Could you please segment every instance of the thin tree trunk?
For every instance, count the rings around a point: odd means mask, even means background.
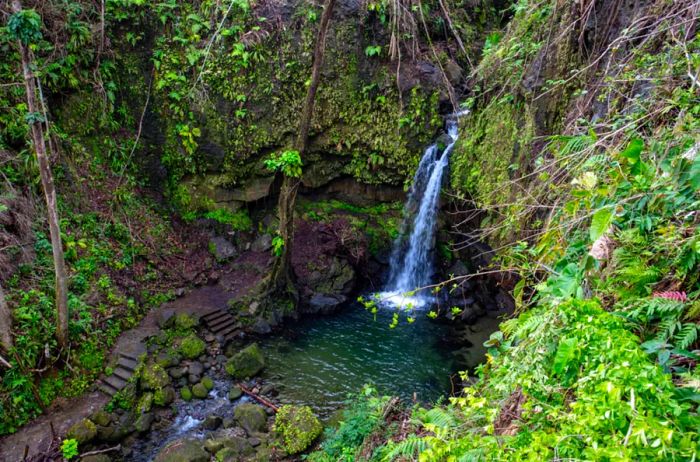
[[[55,272],[55,280],[56,298],[55,302],[56,312],[56,336],[59,346],[64,348],[67,344],[68,322],[67,293],[67,281],[57,208],[56,192],[46,146],[42,124],[37,121],[30,121],[32,142],[34,146],[39,166],[40,175],[46,203]],[[31,67],[31,57],[28,46],[18,40],[21,57],[23,74],[25,85],[28,110],[29,114],[39,114],[41,110],[37,101],[35,79]],[[21,1],[13,0],[12,7],[14,12],[20,12],[22,8]]]
[[[296,294],[294,287],[294,278],[291,260],[294,230],[294,211],[300,179],[284,176],[278,201],[279,229],[279,234],[284,243],[281,253],[274,261],[270,279],[270,289],[271,295]],[[302,159],[308,147],[309,131],[314,109],[316,93],[319,86],[325,48],[325,43],[330,21],[336,0],[325,0],[323,12],[315,45],[311,79],[307,93],[295,147]]]
[[[6,302],[3,288],[0,285],[0,350],[7,351],[13,347],[12,329],[12,316]]]

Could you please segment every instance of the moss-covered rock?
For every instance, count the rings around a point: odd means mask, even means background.
[[[242,395],[243,393],[239,386],[232,386],[230,390],[228,396],[229,400],[232,401],[239,399]]]
[[[91,421],[87,419],[83,419],[70,427],[67,433],[67,438],[71,439],[75,439],[78,443],[80,445],[87,443],[91,441],[96,437],[97,433],[97,428],[95,424]]]
[[[191,401],[193,397],[193,395],[191,390],[187,385],[180,390],[180,394],[181,398],[185,401]]]
[[[168,405],[172,403],[175,399],[175,391],[172,386],[168,386],[161,389],[155,391],[153,395],[153,404],[163,407]]]
[[[281,445],[286,452],[290,454],[297,454],[307,449],[310,445],[322,432],[322,425],[309,406],[303,406],[283,405],[277,413],[273,427],[274,431],[278,437]]]
[[[192,439],[186,439],[182,440],[177,440],[169,444],[158,453],[153,462],[208,462],[210,458],[209,454],[203,449],[201,441]]]
[[[242,427],[250,434],[263,431],[266,429],[267,419],[267,415],[261,406],[250,403],[246,403],[236,406],[234,412],[234,416],[240,425]]]
[[[235,378],[241,379],[257,375],[265,366],[265,362],[263,354],[258,345],[254,343],[232,356],[226,364],[225,367],[226,372]]]
[[[213,380],[209,377],[206,376],[202,378],[201,382],[204,387],[209,391],[210,391],[214,388],[214,384]]]
[[[185,313],[179,313],[174,315],[172,319],[173,326],[177,329],[182,330],[191,329],[195,327],[199,324],[199,320],[195,317],[189,314]]]
[[[193,333],[186,337],[181,340],[179,350],[180,352],[185,358],[192,359],[196,358],[203,354],[206,348],[206,343],[198,337]]]
[[[192,387],[192,393],[194,397],[199,399],[203,399],[207,398],[209,391],[201,382],[196,384]]]
[[[153,393],[149,392],[145,392],[141,397],[136,407],[136,412],[141,414],[149,412],[151,410],[153,402]]]
[[[142,367],[140,374],[140,387],[145,390],[156,391],[170,385],[171,381],[169,375],[160,364],[149,364]]]

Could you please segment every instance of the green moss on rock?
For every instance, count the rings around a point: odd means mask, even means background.
[[[253,343],[229,359],[225,366],[226,372],[235,378],[241,379],[257,375],[265,366],[265,360],[262,352],[257,344],[258,343]]]
[[[71,439],[75,439],[78,443],[80,445],[87,443],[93,440],[97,434],[97,428],[95,424],[91,421],[87,419],[83,419],[72,426],[71,426],[67,433],[67,438]]]
[[[170,385],[171,381],[169,376],[162,366],[158,364],[152,364],[148,365],[144,365],[140,374],[140,382],[141,388],[145,390],[156,391]]]
[[[206,376],[202,378],[201,382],[204,387],[209,391],[210,391],[214,388],[214,384],[213,380],[209,377]]]
[[[205,385],[200,382],[200,383],[195,384],[192,388],[192,393],[194,397],[199,399],[203,399],[207,398],[209,391]]]
[[[180,391],[180,395],[183,400],[188,402],[192,400],[193,396],[191,389],[189,387],[185,386]]]
[[[180,344],[179,350],[182,355],[186,358],[190,359],[194,359],[198,357],[203,354],[206,348],[205,342],[198,337],[193,333],[183,339]]]
[[[242,427],[250,434],[263,431],[266,429],[267,419],[267,415],[262,407],[258,405],[249,403],[237,405],[234,411],[234,416],[240,425]]]
[[[273,429],[278,436],[282,447],[288,454],[296,454],[301,452],[308,448],[311,444],[322,433],[322,425],[309,406],[303,406],[283,405],[277,413]]]

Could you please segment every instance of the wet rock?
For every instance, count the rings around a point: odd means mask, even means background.
[[[67,437],[70,439],[75,439],[78,443],[80,445],[87,443],[93,440],[97,435],[97,428],[95,424],[91,421],[87,419],[84,419],[71,426],[67,433]]]
[[[174,379],[179,379],[183,377],[187,374],[188,370],[188,368],[183,366],[181,367],[175,367],[168,370],[169,375]]]
[[[210,239],[209,244],[209,248],[212,252],[217,261],[222,262],[234,257],[238,254],[236,247],[229,241],[225,237],[217,236]]]
[[[194,397],[199,399],[203,399],[207,398],[209,391],[201,382],[192,387],[192,393]]]
[[[259,373],[265,366],[265,362],[263,354],[258,345],[254,343],[232,356],[226,364],[225,368],[227,373],[235,378],[242,379],[248,377],[253,377]]]
[[[188,377],[188,382],[193,385],[199,382],[200,382],[201,379],[199,375],[189,374]]]
[[[153,462],[207,462],[211,459],[209,455],[203,448],[200,441],[189,439],[175,440],[162,449],[155,458]]]
[[[117,422],[114,422],[110,427],[98,427],[98,433],[97,438],[101,441],[108,443],[112,443],[119,442],[135,431],[134,425],[136,418],[131,412],[122,414]]]
[[[204,371],[204,367],[202,363],[195,361],[188,366],[188,373],[194,375],[200,376]]]
[[[246,431],[249,435],[266,430],[267,420],[267,416],[264,410],[261,406],[250,403],[245,403],[236,407],[234,411],[234,416],[238,422]]]
[[[270,325],[266,320],[262,318],[258,318],[250,329],[255,333],[261,335],[265,335],[271,333],[272,329]]]
[[[141,414],[138,418],[134,424],[134,427],[137,432],[141,434],[145,433],[149,431],[154,420],[154,414],[151,412],[146,412],[148,413]]]
[[[228,396],[229,400],[232,401],[239,399],[242,395],[243,393],[241,389],[237,386],[233,386],[230,390]]]
[[[348,299],[342,295],[329,295],[317,293],[312,296],[309,302],[309,307],[308,311],[312,313],[328,314],[333,312],[343,303]]]
[[[448,80],[452,86],[458,86],[462,79],[463,74],[462,69],[456,62],[452,60],[448,60],[444,67],[445,74]]]
[[[162,352],[157,355],[156,359],[156,363],[162,367],[167,368],[179,365],[180,360],[179,356],[171,352]]]
[[[202,428],[209,430],[215,430],[219,428],[222,424],[223,423],[223,419],[222,418],[218,416],[213,416],[211,415],[206,417],[202,424]]]
[[[261,388],[260,393],[264,395],[273,396],[277,396],[278,393],[274,385],[270,384],[266,384]]]

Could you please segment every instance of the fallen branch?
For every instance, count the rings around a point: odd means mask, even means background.
[[[9,369],[12,368],[12,365],[6,360],[1,356],[0,357],[0,364],[1,364],[7,368]]]
[[[101,454],[120,450],[122,445],[118,445],[113,447],[100,450],[96,450],[84,453],[79,456],[82,458],[89,456]]]
[[[241,384],[236,384],[243,392],[262,404],[270,408],[275,412],[279,412],[279,408],[267,400],[249,390]]]

